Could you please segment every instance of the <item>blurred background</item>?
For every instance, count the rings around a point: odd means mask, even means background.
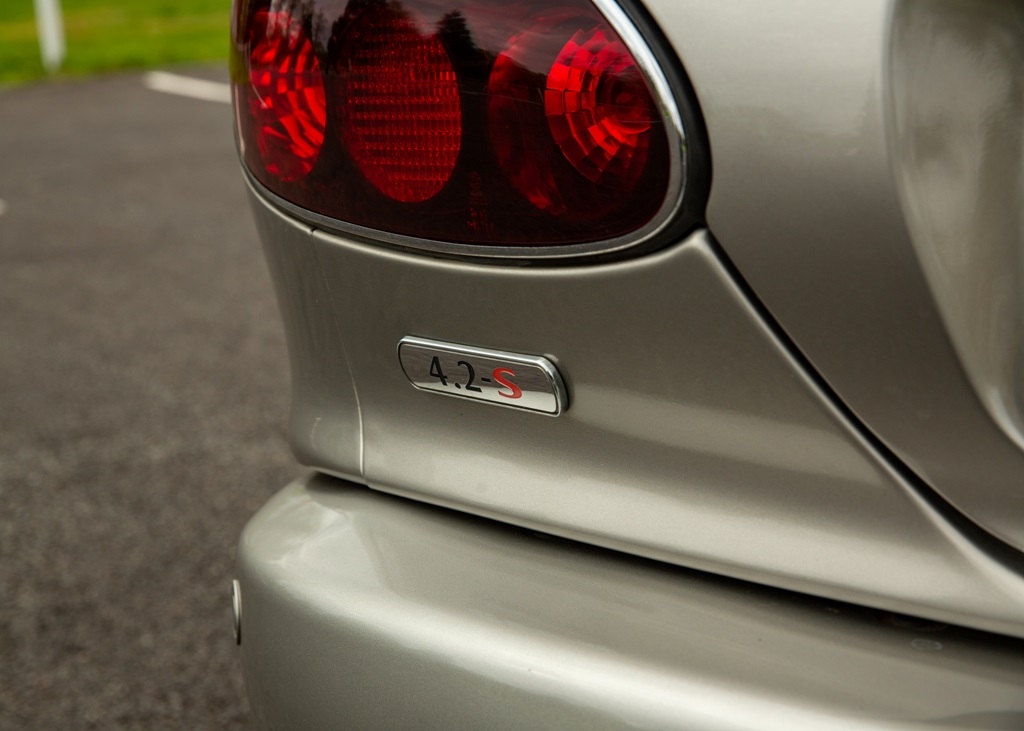
[[[250,217],[236,158],[225,68],[230,13],[229,0],[61,0],[67,51],[58,71],[48,73],[42,61],[33,0],[0,1],[0,539],[0,729],[250,729],[231,623],[230,593],[235,543],[246,520],[271,494],[299,473],[285,445],[289,377],[278,313]]]
[[[123,69],[206,61],[223,63],[227,56],[230,0],[58,0],[62,13],[67,52],[61,68],[61,74],[79,76]],[[36,80],[46,76],[37,29],[36,0],[4,0],[0,5],[0,85]]]

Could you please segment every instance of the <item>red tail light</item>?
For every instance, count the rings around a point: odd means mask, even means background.
[[[659,113],[636,62],[611,29],[596,13],[564,12],[547,13],[536,25],[513,37],[495,61],[488,84],[489,123],[494,153],[500,166],[519,192],[538,208],[555,217],[567,216],[583,220],[611,219],[636,186],[647,162],[647,151]],[[651,165],[657,175],[648,175],[646,193],[656,198],[664,195],[668,165]],[[548,69],[541,89],[532,75],[532,68]]]
[[[249,30],[249,109],[262,167],[270,176],[282,181],[296,181],[308,174],[318,159],[324,138],[326,115],[324,84],[314,49],[301,24],[287,13],[261,10],[254,14]]]
[[[280,204],[303,216],[311,213],[320,225],[371,236],[382,230],[392,242],[435,249],[448,243],[498,247],[612,248],[643,238],[665,226],[681,205],[687,162],[680,115],[663,74],[621,12],[602,13],[588,0],[566,0],[552,7],[547,0],[348,0],[236,0],[233,58],[240,145],[250,173]]]
[[[649,141],[648,134],[656,112],[655,104],[633,59],[621,42],[609,40],[607,29],[599,26],[589,32],[578,31],[562,49],[548,74],[545,96],[545,109],[552,135],[566,157],[589,180],[596,181],[606,176],[609,185],[628,190],[636,184],[636,174],[643,170]]]
[[[389,197],[401,202],[420,202],[434,197],[450,179],[458,156],[462,131],[460,101],[455,72],[444,45],[428,27],[421,31],[414,19],[394,6],[383,6],[363,13],[341,42],[333,67],[339,81],[337,123],[344,146],[362,173],[375,187]]]

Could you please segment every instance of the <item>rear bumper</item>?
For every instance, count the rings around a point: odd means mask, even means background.
[[[287,486],[251,520],[239,548],[242,651],[247,689],[259,729],[526,729],[679,728],[684,729],[905,728],[1024,728],[1024,641],[912,619],[716,577],[558,539],[374,492],[333,478],[313,476]]]

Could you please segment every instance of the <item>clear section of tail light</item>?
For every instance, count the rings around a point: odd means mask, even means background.
[[[325,227],[400,244],[458,252],[513,251],[514,247],[564,251],[619,249],[652,237],[679,217],[689,164],[681,115],[660,65],[624,14],[605,0],[567,0],[553,5],[545,0],[236,0],[232,58],[240,146],[250,174],[278,204]]]

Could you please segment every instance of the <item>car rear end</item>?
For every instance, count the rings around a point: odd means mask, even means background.
[[[239,547],[238,617],[249,696],[262,728],[568,728],[1019,727],[1024,725],[1024,438],[1021,426],[1024,145],[1024,18],[1013,2],[656,2],[467,0],[239,2],[234,9],[232,74],[239,147],[253,208],[285,323],[292,373],[291,446],[317,474],[287,487],[252,520]]]

